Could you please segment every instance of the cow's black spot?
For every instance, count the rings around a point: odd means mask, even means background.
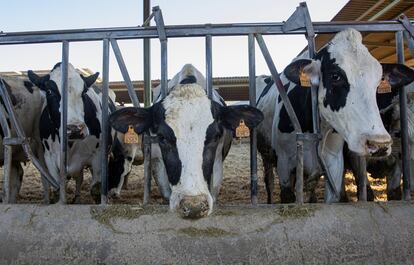
[[[289,90],[288,96],[301,126],[303,132],[312,132],[313,128],[312,119],[312,110],[310,90],[302,87],[300,85],[296,85],[290,92]],[[285,106],[282,106],[279,116],[279,121],[278,128],[281,132],[286,133],[290,133],[295,130],[286,110]]]
[[[99,141],[96,145],[96,149],[100,148],[99,147]]]
[[[266,95],[274,83],[273,79],[270,78],[272,77],[269,77],[264,80],[266,83],[267,84],[260,95],[256,102],[258,104],[262,98]],[[268,82],[265,81],[268,80]]]
[[[34,87],[33,83],[32,83],[28,81],[24,81],[24,85],[27,90],[32,94],[33,94],[33,85]]]
[[[111,150],[111,155],[108,164],[108,188],[109,190],[118,186],[121,178],[121,176],[125,169],[124,168],[124,161],[125,159],[123,147],[119,140],[118,140],[116,136],[113,142]]]
[[[350,90],[350,85],[347,78],[345,71],[336,64],[336,59],[332,58],[327,48],[323,48],[316,56],[316,59],[319,59],[321,62],[321,67],[323,86],[326,91],[325,97],[323,100],[324,108],[329,106],[332,111],[338,111],[346,105],[347,96]]]
[[[157,134],[164,164],[166,169],[169,181],[171,185],[177,185],[180,179],[181,175],[182,165],[178,152],[176,144],[176,138],[174,132],[171,128],[165,121],[165,110],[162,104],[158,103],[152,106],[152,119],[153,119],[151,131]]]
[[[59,63],[56,63],[52,69],[51,73],[52,72],[54,72],[52,71],[59,67],[61,66],[61,62],[57,62]]]
[[[10,97],[12,105],[15,106],[17,104],[17,100],[14,94],[12,93],[10,85],[3,79],[3,82],[8,93]],[[4,104],[1,98],[1,104],[4,105]]]
[[[215,160],[217,147],[221,137],[223,136],[223,127],[219,125],[215,120],[213,123],[209,125],[206,131],[206,135],[204,143],[202,168],[204,178],[205,180],[210,188],[211,177],[213,173],[213,168]]]
[[[53,142],[54,140],[55,142],[56,137],[59,137],[59,128],[56,127],[52,121],[50,117],[49,112],[47,108],[45,108],[42,112],[40,119],[40,135],[41,139],[48,139],[50,135]]]
[[[92,100],[86,93],[82,93],[82,98],[84,110],[84,119],[90,133],[90,134],[96,136],[98,139],[101,132],[101,125],[97,117],[97,110],[96,106]]]

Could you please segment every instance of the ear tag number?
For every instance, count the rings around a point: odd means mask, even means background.
[[[311,87],[310,76],[306,73],[304,72],[303,67],[300,72],[300,85],[303,87]]]
[[[245,124],[244,120],[241,120],[240,124],[239,125],[236,129],[236,137],[239,138],[245,138],[250,136],[250,132],[248,127]]]
[[[137,132],[136,134],[132,125],[129,125],[128,131],[125,134],[124,139],[124,143],[129,144],[138,144],[139,142],[139,138]]]
[[[380,83],[377,88],[377,93],[380,94],[390,93],[392,92],[391,87],[391,86],[388,80],[384,78]]]

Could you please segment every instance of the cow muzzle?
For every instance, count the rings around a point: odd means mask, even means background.
[[[79,125],[72,125],[68,124],[67,127],[67,131],[68,139],[71,140],[75,140],[84,139],[87,135],[87,129],[86,125],[83,124]]]
[[[388,140],[382,141],[372,139],[368,139],[366,142],[366,148],[368,155],[375,157],[383,157],[388,156],[391,152],[392,145],[392,141],[390,137]]]
[[[179,206],[177,210],[179,214],[180,214],[182,218],[186,218],[195,219],[204,217],[208,215],[209,209],[209,204],[206,196],[204,195],[199,195],[195,196],[184,196],[180,202]]]

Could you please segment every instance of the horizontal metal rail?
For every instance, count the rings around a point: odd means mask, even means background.
[[[66,30],[41,31],[19,32],[0,32],[0,45],[15,44],[46,43],[50,43],[66,41],[95,41],[107,38],[122,39],[159,38],[158,32],[156,27],[153,26],[149,27],[125,27],[103,28],[80,29]],[[276,23],[240,23],[218,24],[205,24],[185,25],[165,26],[165,33],[167,38],[186,37],[203,37],[207,35],[216,36],[230,36],[256,34],[270,35],[303,34],[307,33],[305,27],[287,32],[283,29],[285,22],[278,22]],[[350,21],[348,22],[316,22],[312,23],[315,34],[326,33],[335,33],[351,27],[359,31],[370,32],[391,32],[400,31],[405,29],[398,21],[388,21],[354,22]]]

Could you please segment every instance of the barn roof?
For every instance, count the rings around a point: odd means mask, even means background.
[[[362,21],[395,20],[399,15],[403,13],[412,20],[414,17],[414,0],[350,0],[334,17],[331,21]],[[363,42],[368,48],[372,55],[380,61],[386,63],[393,63],[397,62],[395,44],[395,33],[363,33]],[[316,37],[315,41],[317,49],[318,49],[324,45],[332,38],[333,34],[321,34]],[[406,64],[414,68],[414,60],[407,46],[405,46],[405,56]]]

